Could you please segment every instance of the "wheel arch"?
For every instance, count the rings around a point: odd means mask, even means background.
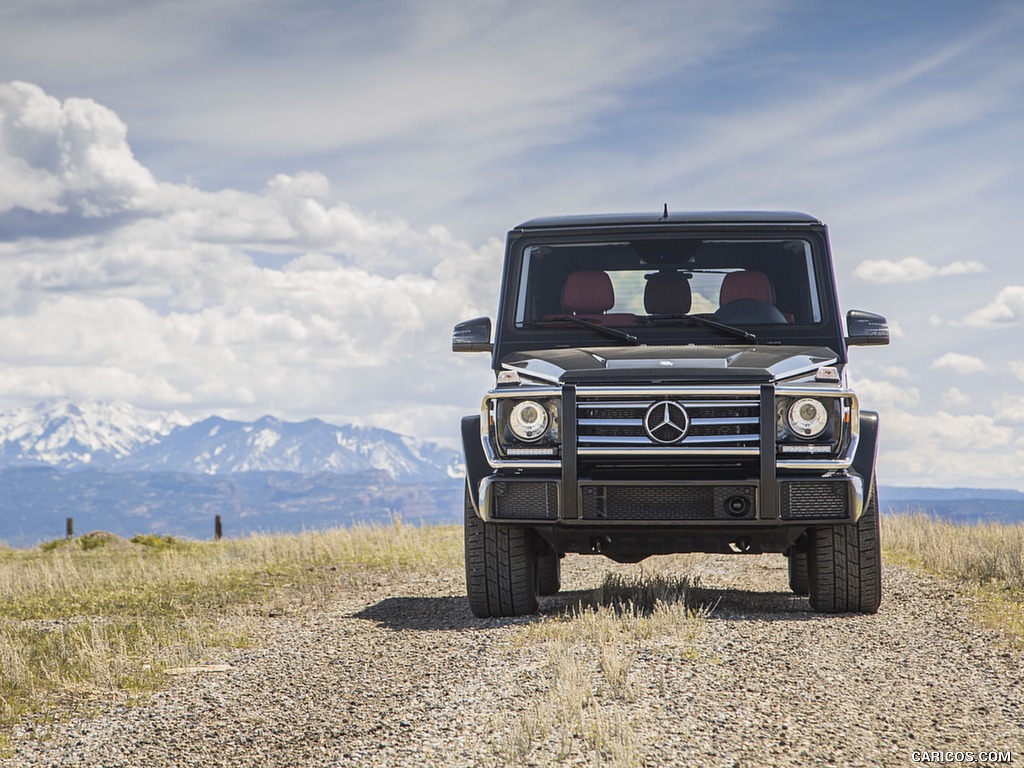
[[[861,411],[859,422],[859,441],[851,469],[853,473],[861,478],[864,491],[864,508],[871,502],[871,495],[875,493],[876,467],[878,445],[879,417],[878,413],[873,411]]]
[[[481,441],[480,420],[480,415],[464,416],[461,421],[461,435],[466,468],[467,486],[472,504],[478,516],[480,508],[479,489],[481,480],[492,472],[485,455]]]

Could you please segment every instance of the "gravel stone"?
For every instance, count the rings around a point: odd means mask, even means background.
[[[944,580],[887,565],[884,602],[877,616],[812,614],[807,599],[789,592],[784,558],[777,556],[693,557],[690,574],[700,579],[699,599],[713,606],[693,659],[669,640],[638,649],[630,670],[636,702],[615,702],[632,730],[641,765],[772,766],[909,766],[914,751],[1012,751],[1015,764],[1024,761],[1024,680],[1020,650],[972,620],[972,596]],[[167,688],[134,707],[112,703],[94,717],[53,724],[43,734],[18,731],[8,766],[92,766],[108,768],[135,766],[470,766],[503,764],[496,747],[512,714],[532,711],[547,689],[543,644],[524,642],[522,627],[538,618],[476,620],[468,609],[461,572],[449,571],[428,579],[408,579],[338,593],[327,611],[269,618],[257,648],[236,651],[170,677]],[[563,564],[563,594],[541,600],[541,618],[559,614],[608,570],[633,569],[600,558],[568,556]],[[579,757],[563,764],[594,764]],[[660,568],[655,558],[642,567]]]

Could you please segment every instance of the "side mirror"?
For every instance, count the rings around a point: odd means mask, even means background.
[[[882,316],[869,312],[857,310],[852,310],[847,313],[847,334],[846,342],[848,346],[861,345],[888,345],[890,341],[890,335],[887,320]]]
[[[494,349],[491,340],[491,319],[487,317],[479,317],[470,320],[458,323],[453,330],[452,339],[452,351],[457,352],[490,352]]]

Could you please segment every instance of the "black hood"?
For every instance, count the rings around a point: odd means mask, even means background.
[[[532,378],[553,383],[641,383],[645,384],[662,383],[738,384],[775,382],[811,373],[821,366],[836,364],[837,353],[825,347],[779,346],[695,346],[651,346],[554,349],[519,352],[508,356],[503,362],[503,368],[514,370]]]

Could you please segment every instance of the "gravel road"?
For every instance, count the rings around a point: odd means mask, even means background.
[[[785,560],[779,556],[691,557],[691,574],[699,577],[702,597],[715,605],[691,655],[680,654],[678,644],[652,642],[638,651],[628,671],[637,697],[624,711],[635,747],[633,765],[782,766],[909,766],[917,752],[994,752],[1012,752],[1012,763],[1024,765],[1024,676],[1021,650],[1010,648],[1000,636],[971,622],[971,597],[945,581],[889,565],[885,573],[885,602],[877,616],[819,616],[786,589]],[[477,621],[467,610],[460,571],[338,594],[328,611],[269,619],[259,646],[212,660],[209,667],[177,676],[171,686],[140,706],[110,706],[93,719],[56,725],[42,741],[18,734],[10,766],[467,766],[506,764],[499,746],[512,714],[534,711],[545,690],[543,642],[525,640],[530,619]],[[607,570],[621,568],[601,558],[568,557],[562,579],[569,592],[542,601],[542,618],[560,614]],[[594,754],[557,755],[539,748],[530,754],[535,764],[614,765]]]

